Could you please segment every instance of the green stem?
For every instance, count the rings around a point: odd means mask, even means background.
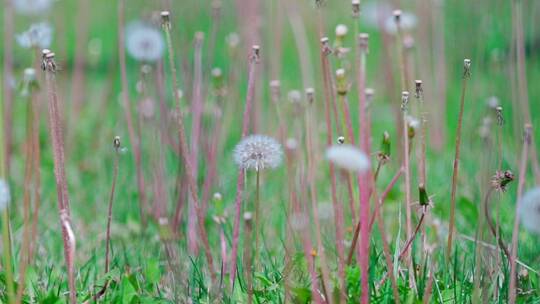
[[[4,261],[5,265],[4,265],[6,280],[7,291],[8,303],[14,303],[14,298],[13,275],[12,263],[11,246],[10,234],[9,219],[9,212],[7,207],[3,212],[3,231],[2,236],[3,234]]]

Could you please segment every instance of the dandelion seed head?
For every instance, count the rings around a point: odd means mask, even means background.
[[[11,199],[9,186],[5,180],[4,179],[0,179],[0,211],[2,211],[6,209]]]
[[[528,230],[535,233],[540,234],[540,187],[536,187],[526,192],[525,194],[518,203],[518,213],[521,219],[522,225]]]
[[[238,33],[234,32],[233,32],[226,36],[226,42],[229,46],[231,48],[235,48],[239,45],[240,41],[240,37]]]
[[[291,226],[293,230],[301,230],[307,226],[309,222],[309,218],[307,217],[305,213],[298,212],[300,213],[294,213],[291,215],[290,222]]]
[[[16,36],[16,40],[21,47],[27,49],[36,47],[41,48],[49,48],[52,40],[53,31],[52,27],[49,23],[43,22],[31,24],[27,30]]]
[[[23,81],[27,83],[28,83],[32,82],[36,80],[36,72],[34,68],[26,68],[24,71],[23,77]]]
[[[351,145],[344,144],[340,145],[334,145],[328,148],[326,152],[326,158],[331,162],[342,169],[350,171],[359,172],[364,172],[369,169],[370,165],[369,159],[366,154],[359,149]]]
[[[492,109],[496,109],[499,105],[499,101],[498,97],[494,96],[492,96],[487,99],[487,103],[488,107]]]
[[[337,37],[345,37],[348,32],[348,27],[346,25],[342,24],[338,24],[335,29],[335,33]]]
[[[404,31],[409,31],[413,30],[416,26],[418,21],[417,17],[413,14],[407,12],[399,11],[399,16],[395,14],[398,12],[394,10],[394,15],[387,18],[384,23],[384,30],[389,34],[396,34],[398,30],[397,23],[399,23],[400,28]]]
[[[160,59],[164,51],[165,44],[161,32],[154,27],[146,23],[138,21],[133,21],[126,28],[126,47],[129,54],[136,60],[146,62],[152,62]]]
[[[43,14],[49,10],[52,6],[54,0],[14,0],[13,5],[16,12],[22,15],[26,15],[30,16]]]
[[[281,164],[283,155],[282,147],[276,140],[268,136],[262,135],[251,135],[241,140],[234,150],[234,161],[241,169],[252,170],[259,170],[269,168],[276,168]]]
[[[413,129],[416,130],[418,130],[420,127],[420,121],[416,118],[412,116],[408,115],[406,118],[408,126]]]
[[[285,143],[286,148],[289,150],[294,150],[298,148],[298,141],[294,138],[288,138]]]
[[[288,100],[292,103],[300,103],[302,99],[302,95],[300,91],[296,90],[292,90],[287,93]]]
[[[319,219],[324,220],[328,220],[333,218],[334,214],[334,209],[331,203],[327,202],[320,202],[317,206],[317,214]]]
[[[220,201],[222,201],[222,194],[218,192],[215,192],[213,195],[213,200],[217,202]]]

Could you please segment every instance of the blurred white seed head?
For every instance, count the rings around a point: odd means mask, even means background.
[[[492,109],[496,109],[499,105],[499,101],[498,97],[494,96],[490,96],[489,98],[488,96],[487,103],[488,107]]]
[[[346,25],[342,24],[338,24],[335,29],[335,32],[336,36],[342,38],[346,36],[348,32],[348,27]]]
[[[417,17],[414,14],[397,10],[395,10],[393,15],[387,18],[384,23],[384,30],[389,34],[396,34],[398,29],[397,24],[399,23],[400,28],[404,31],[409,31],[413,30],[416,26],[418,21]]]
[[[283,155],[282,147],[276,140],[268,136],[262,135],[251,135],[241,140],[234,150],[234,161],[241,169],[252,170],[260,170],[268,168],[276,168],[281,164]]]
[[[157,29],[149,24],[138,21],[133,21],[126,28],[126,47],[129,54],[136,60],[146,62],[152,62],[160,59],[164,51],[165,45],[161,32]]]
[[[229,33],[226,37],[226,42],[230,48],[235,48],[239,45],[240,41],[240,37],[237,33],[233,32],[231,33]]]
[[[54,0],[13,0],[13,5],[16,12],[22,15],[40,15],[46,13],[52,6]]]
[[[222,71],[221,69],[216,67],[217,68],[213,68],[211,72],[212,76],[212,77],[217,78],[221,77],[222,75]]]
[[[535,233],[540,234],[540,186],[532,189],[525,193],[525,194],[518,203],[518,213],[521,219],[522,225],[528,230]]]
[[[217,192],[216,191],[213,195],[213,200],[216,201],[222,201],[222,197],[221,193]]]
[[[408,115],[406,118],[407,123],[410,129],[411,128],[415,130],[418,130],[420,127],[420,121],[416,118],[414,116]]]
[[[288,138],[285,143],[286,149],[289,150],[296,150],[298,147],[298,141],[294,138]]]
[[[302,95],[300,91],[296,90],[292,90],[288,92],[287,97],[288,95],[288,100],[292,103],[300,103],[302,99]]]
[[[291,215],[290,222],[291,226],[293,230],[301,230],[305,228],[308,224],[309,223],[309,219],[305,213],[294,213]]]
[[[320,202],[317,206],[317,214],[319,219],[326,220],[332,219],[334,215],[334,209],[331,203],[327,202]]]
[[[26,68],[24,71],[23,80],[24,82],[29,83],[35,81],[36,81],[36,70],[33,68]]]
[[[11,199],[9,186],[7,182],[3,179],[0,179],[0,211],[2,211],[7,208],[8,205]]]
[[[370,165],[369,159],[364,152],[355,147],[351,145],[344,144],[342,145],[334,145],[328,148],[326,152],[326,158],[331,162],[342,169],[355,172],[364,172],[369,169]]]
[[[52,39],[53,31],[52,27],[49,23],[45,22],[41,22],[30,25],[29,29],[16,36],[16,39],[19,45],[24,48],[46,48],[50,47]]]

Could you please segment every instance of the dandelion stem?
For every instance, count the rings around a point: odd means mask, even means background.
[[[453,166],[453,168],[451,198],[449,226],[447,245],[447,258],[451,256],[455,221],[455,213],[456,197],[457,187],[459,168],[460,152],[461,140],[461,135],[463,120],[464,105],[465,99],[465,94],[468,80],[470,77],[470,65],[471,63],[469,59],[464,59],[464,71],[462,79],[462,87],[460,103],[460,107],[458,119],[458,124],[456,132],[455,155]]]
[[[235,200],[235,217],[233,231],[233,237],[231,257],[230,280],[231,289],[234,289],[234,285],[236,273],[237,259],[238,245],[239,241],[240,223],[244,185],[245,170],[240,169],[238,174],[236,195]],[[259,46],[254,46],[252,50],[253,52],[249,60],[248,83],[244,114],[243,115],[242,138],[246,136],[249,130],[250,122],[250,115],[255,95],[256,68],[259,58]]]
[[[193,175],[193,166],[191,159],[186,137],[182,111],[181,110],[181,99],[179,91],[177,75],[175,64],[173,47],[171,35],[169,16],[169,12],[162,12],[162,18],[164,18],[163,29],[164,29],[169,56],[169,66],[173,83],[173,91],[176,101],[177,118],[181,155],[185,165],[188,187],[195,210],[197,218],[197,222],[201,239],[205,248],[205,253],[212,281],[214,283],[216,278],[211,251],[205,226],[205,220],[198,198],[197,184]]]
[[[106,243],[105,266],[105,274],[109,273],[109,263],[110,241],[110,233],[112,218],[112,210],[117,179],[118,175],[119,165],[119,156],[120,140],[117,136],[113,141],[115,151],[113,169],[112,184],[109,198],[108,211],[107,223],[106,234]]]
[[[525,128],[525,133],[520,164],[518,185],[517,194],[517,199],[514,223],[512,238],[510,262],[511,271],[510,272],[510,278],[508,302],[510,304],[514,304],[516,300],[516,264],[518,248],[519,220],[518,208],[525,184],[527,166],[527,162],[532,136],[532,125],[526,123]]]

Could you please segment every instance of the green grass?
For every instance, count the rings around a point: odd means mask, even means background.
[[[116,1],[91,0],[89,39],[100,42],[102,50],[99,56],[89,59],[85,73],[86,99],[80,117],[75,121],[66,116],[66,167],[74,228],[77,240],[76,268],[78,301],[89,299],[109,279],[110,285],[100,303],[187,303],[189,297],[194,303],[245,303],[247,299],[246,280],[240,259],[239,274],[234,293],[226,292],[222,298],[216,295],[217,286],[211,286],[204,254],[192,255],[187,250],[187,207],[174,239],[153,219],[145,229],[140,222],[134,162],[120,99],[120,83],[116,38]],[[429,195],[433,195],[434,207],[426,227],[428,241],[436,247],[429,261],[424,258],[419,237],[412,245],[414,261],[423,271],[433,261],[434,278],[431,303],[475,303],[475,292],[484,301],[495,303],[494,294],[499,293],[499,303],[506,303],[510,270],[505,262],[500,264],[500,273],[487,273],[496,263],[497,251],[481,249],[481,290],[475,290],[473,276],[477,260],[474,240],[482,212],[482,200],[490,184],[484,175],[496,173],[497,145],[484,143],[477,134],[483,118],[490,113],[485,101],[490,96],[497,96],[503,107],[506,122],[503,127],[503,169],[510,169],[517,175],[522,142],[522,119],[510,81],[512,30],[510,1],[477,1],[455,0],[444,3],[444,36],[447,67],[445,126],[448,132],[440,151],[428,145],[427,170]],[[237,169],[232,160],[232,151],[239,140],[247,80],[247,48],[240,48],[238,59],[230,59],[225,40],[227,33],[243,31],[237,18],[244,16],[231,1],[223,1],[222,17],[213,54],[207,50],[212,25],[210,1],[175,1],[171,12],[177,63],[186,60],[192,70],[193,56],[192,44],[195,31],[205,31],[203,60],[205,76],[214,65],[223,69],[226,82],[234,72],[239,76],[224,102],[231,107],[231,124],[222,131],[222,147],[218,154],[218,180],[211,192],[221,192],[228,216],[224,225],[229,253],[232,236]],[[288,269],[288,295],[293,303],[310,303],[310,278],[300,236],[290,234],[287,228],[290,204],[288,189],[291,184],[306,201],[308,189],[300,189],[298,178],[290,177],[285,164],[276,170],[263,172],[261,202],[263,218],[259,268],[255,275],[255,303],[284,303],[286,295],[285,269]],[[65,303],[68,290],[56,199],[52,152],[44,109],[40,129],[42,198],[40,210],[36,260],[27,271],[25,302]],[[261,1],[262,12],[260,72],[256,98],[263,112],[257,132],[277,137],[277,118],[268,87],[272,71],[278,71],[284,97],[290,89],[304,90],[295,38],[286,14],[282,16],[283,37],[281,61],[274,67],[272,58],[278,54],[272,41],[276,24],[270,21],[270,9],[275,7],[275,1]],[[396,132],[393,111],[400,103],[400,89],[388,85],[382,64],[390,59],[395,81],[399,83],[398,60],[395,50],[389,50],[391,58],[384,57],[381,33],[361,22],[360,30],[370,33],[367,84],[377,91],[371,107],[373,150],[377,149],[383,130],[391,133],[393,159],[382,170],[376,186],[381,193],[399,166],[400,132]],[[307,34],[316,98],[317,118],[321,125],[317,130],[317,193],[320,202],[330,202],[330,182],[324,154],[324,106],[317,26],[317,10],[312,1],[297,2]],[[60,68],[58,79],[61,99],[65,104],[65,114],[69,114],[77,22],[75,1],[56,1],[54,11],[39,18],[49,20],[55,27],[53,46]],[[18,274],[22,237],[22,202],[25,159],[24,150],[27,100],[17,93],[13,113],[14,151],[8,180],[12,188],[11,223],[16,279]],[[461,84],[462,60],[472,58],[472,75],[467,92],[457,201],[455,250],[450,259],[445,258],[455,133]],[[151,198],[155,197],[152,183],[157,153],[162,150],[165,156],[165,186],[167,197],[167,216],[172,216],[176,203],[176,178],[180,160],[169,146],[161,146],[153,122],[145,122],[142,131],[143,168]],[[540,5],[533,1],[523,1],[525,41],[528,46],[526,70],[534,131],[540,130],[539,105],[540,58],[537,47],[540,35],[535,22],[540,16]],[[529,276],[518,280],[518,286],[528,293],[518,295],[518,303],[540,303],[540,238],[521,228],[519,236],[519,260],[530,267]],[[334,27],[339,23],[347,24],[350,31],[344,43],[352,48],[347,57],[353,68],[348,75],[353,86],[349,99],[354,127],[358,125],[354,38],[351,33],[354,25],[348,2],[329,1],[323,9],[326,20],[325,33],[333,40]],[[393,303],[392,290],[388,281],[382,286],[374,288],[387,271],[378,230],[374,229],[371,241],[370,268],[370,298],[373,303]],[[114,153],[112,138],[118,134],[128,151],[120,157],[119,176],[113,211],[111,272],[104,274],[106,212],[112,176]],[[404,241],[404,184],[401,179],[388,195],[383,214],[392,252],[396,251],[396,236],[401,233],[401,246]],[[492,197],[492,216],[500,216],[500,228],[505,242],[510,243],[513,228],[517,181],[510,184],[506,193]],[[412,51],[411,75],[433,85],[434,58],[424,56],[421,47],[427,44],[418,27],[413,33],[417,43]],[[322,238],[330,264],[332,285],[338,282],[333,218],[322,221]],[[421,270],[417,275],[418,294],[410,289],[407,274],[397,278],[402,303],[420,303],[429,279]],[[167,8],[159,1],[128,0],[127,21]],[[360,296],[360,269],[350,266],[346,272],[346,291],[349,303],[358,303]],[[219,228],[212,219],[216,211],[210,206],[206,223],[216,267],[220,265]],[[15,78],[20,81],[23,69],[32,63],[32,53],[15,45]],[[128,72],[131,100],[134,106],[139,97],[135,89],[141,65],[128,56]],[[255,173],[247,173],[245,203],[251,205],[255,190]],[[403,10],[416,11],[421,25],[424,20],[419,10],[425,1],[402,1]],[[289,137],[298,125],[303,129],[303,122],[286,107]],[[417,201],[417,162],[414,152],[411,158],[413,199]],[[425,86],[429,113],[436,112],[433,87]],[[16,16],[16,33],[23,31],[33,19]],[[166,104],[173,107],[169,73],[166,69]],[[0,274],[0,301],[7,302],[4,270]],[[346,240],[350,242],[354,223],[345,213]],[[202,185],[206,176],[206,165],[201,154],[198,181]],[[344,208],[348,210],[346,189],[341,182],[338,189]],[[165,246],[172,246],[177,254],[173,265],[169,264]],[[205,137],[215,121],[208,114],[203,119]],[[533,171],[528,169],[525,190],[535,185]],[[287,236],[292,236],[292,246],[287,246],[291,265],[285,265]],[[485,243],[496,244],[487,229],[483,233]],[[191,88],[181,78],[182,90],[190,95]],[[311,241],[316,244],[314,226],[310,225]],[[149,94],[158,101],[156,89],[152,86]],[[40,101],[46,104],[46,94],[40,92]],[[191,126],[191,117],[188,113],[185,126]],[[239,252],[244,253],[242,232]],[[338,294],[338,290],[326,290],[329,295]],[[215,103],[209,94],[207,105]],[[303,154],[297,164],[306,162]],[[432,129],[433,115],[427,123]],[[332,56],[334,68],[339,62]],[[536,131],[536,148],[540,141]]]

